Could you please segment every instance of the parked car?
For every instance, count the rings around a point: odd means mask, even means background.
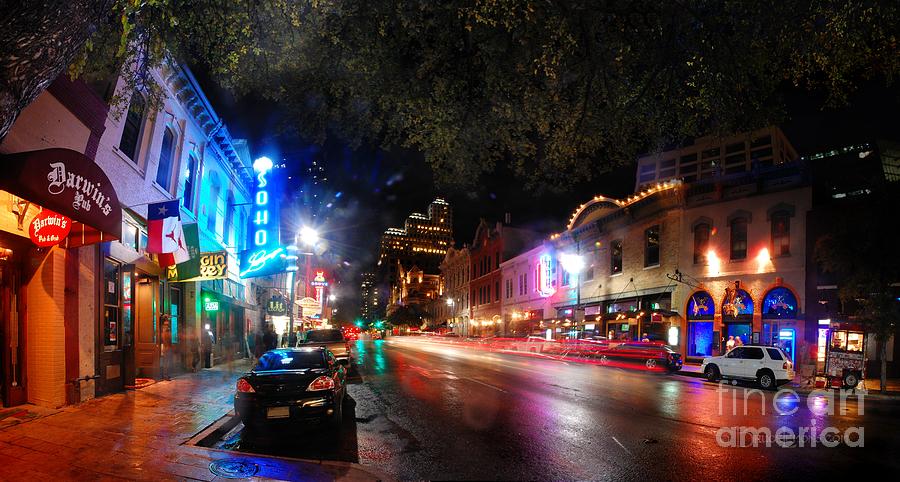
[[[724,379],[755,381],[764,389],[776,389],[778,385],[786,383],[793,379],[795,374],[793,365],[788,356],[778,347],[766,346],[745,345],[733,349],[724,355],[704,358],[701,370],[707,380],[714,382]]]
[[[235,412],[250,431],[273,424],[299,423],[312,421],[330,423],[333,427],[342,424],[342,406],[346,391],[345,384],[346,368],[337,362],[333,354],[325,347],[303,347],[270,350],[261,356],[256,366],[237,381],[234,402]]]
[[[304,340],[301,341],[301,346],[321,346],[325,347],[333,353],[338,362],[350,365],[351,353],[349,343],[344,337],[341,331],[337,329],[322,329],[307,331]]]
[[[616,345],[608,345],[607,349],[597,352],[601,364],[616,362],[641,366],[649,370],[664,370],[670,373],[680,370],[684,364],[681,355],[667,346],[657,343],[633,342]]]

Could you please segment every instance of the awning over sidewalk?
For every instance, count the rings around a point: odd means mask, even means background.
[[[73,221],[70,233],[61,246],[73,247],[120,239],[122,226],[122,212],[114,187],[102,169],[84,154],[68,149],[55,148],[4,155],[0,156],[0,167],[3,171],[0,181],[0,188],[24,199],[68,217]]]

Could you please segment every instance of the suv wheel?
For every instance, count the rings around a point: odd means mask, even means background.
[[[855,388],[859,383],[859,379],[855,373],[850,372],[845,375],[843,382],[845,388],[851,389]]]
[[[707,366],[704,372],[704,376],[708,381],[713,383],[718,382],[721,378],[720,370],[716,365],[712,364]]]
[[[599,361],[601,365],[607,365],[609,362],[608,356],[606,355],[602,355]]]
[[[759,372],[757,378],[758,383],[763,389],[770,390],[777,388],[777,382],[773,373],[771,370],[764,370]]]

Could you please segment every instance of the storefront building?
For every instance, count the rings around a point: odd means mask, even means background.
[[[756,343],[781,346],[798,366],[809,367],[811,362],[807,348],[804,315],[806,263],[806,219],[811,207],[811,190],[802,165],[794,162],[711,182],[698,182],[688,187],[684,200],[682,246],[679,263],[682,284],[690,288],[688,292],[673,299],[673,306],[684,313],[687,337],[684,355],[688,361],[699,361],[702,357],[725,353],[729,339],[740,340],[742,344]]]
[[[163,87],[165,98],[159,112],[149,112],[149,101],[142,92],[122,93],[129,100],[122,115],[111,115],[110,99],[126,85],[120,80],[90,85],[60,77],[21,114],[0,149],[5,156],[10,155],[8,167],[21,157],[26,175],[21,179],[4,175],[2,180],[13,184],[1,187],[0,238],[2,302],[2,395],[4,405],[28,402],[55,407],[134,386],[140,378],[157,378],[160,374],[159,342],[169,338],[177,354],[175,368],[186,369],[191,367],[190,341],[198,339],[202,309],[198,309],[199,282],[169,282],[155,255],[147,254],[147,207],[149,203],[180,199],[182,223],[200,222],[205,229],[218,234],[220,250],[235,249],[234,239],[241,240],[246,212],[237,207],[249,200],[245,186],[250,177],[240,167],[248,156],[239,155],[240,143],[231,140],[186,68],[172,67],[154,73],[154,80]],[[29,224],[43,206],[71,220],[71,230],[56,246],[35,247],[27,242]],[[172,315],[171,332],[160,333],[159,318],[163,313]],[[21,189],[38,180],[50,184],[32,192]],[[28,161],[23,153],[56,148]],[[238,287],[218,293],[240,299]],[[47,165],[34,166],[42,157],[53,157]]]
[[[583,204],[574,212],[564,232],[550,236],[556,252],[556,264],[565,255],[582,256],[584,267],[579,275],[568,273],[561,267],[551,271],[551,277],[557,285],[551,300],[555,312],[550,315],[560,321],[564,328],[559,331],[569,337],[601,336],[616,340],[641,340],[664,341],[679,350],[683,345],[682,316],[672,302],[685,287],[669,278],[678,270],[681,221],[682,183],[667,182],[622,200],[598,196]]]

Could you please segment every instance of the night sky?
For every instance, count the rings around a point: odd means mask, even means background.
[[[273,159],[284,159],[290,173],[289,193],[303,209],[302,222],[318,225],[343,271],[345,308],[355,312],[359,272],[371,269],[378,252],[379,235],[389,226],[401,227],[406,216],[412,212],[426,212],[428,203],[436,196],[444,197],[454,209],[454,236],[458,246],[471,241],[480,218],[502,220],[506,212],[510,213],[513,224],[548,233],[560,231],[576,206],[597,194],[613,197],[625,197],[634,190],[634,165],[626,165],[601,176],[590,183],[573,180],[570,192],[536,194],[524,191],[520,184],[501,174],[485,177],[474,191],[439,192],[435,188],[430,169],[418,153],[402,150],[382,151],[368,146],[352,151],[335,139],[330,139],[322,146],[310,145],[282,128],[289,121],[276,104],[253,94],[237,99],[200,73],[198,77],[215,109],[225,121],[233,137],[250,139],[253,156],[267,155]],[[780,125],[800,155],[860,142],[885,138],[899,141],[900,89],[884,87],[884,82],[873,81],[863,85],[851,98],[851,106],[822,110],[823,99],[801,90],[786,87],[783,91],[788,119]],[[325,181],[310,188],[307,177],[313,161],[324,166]]]

